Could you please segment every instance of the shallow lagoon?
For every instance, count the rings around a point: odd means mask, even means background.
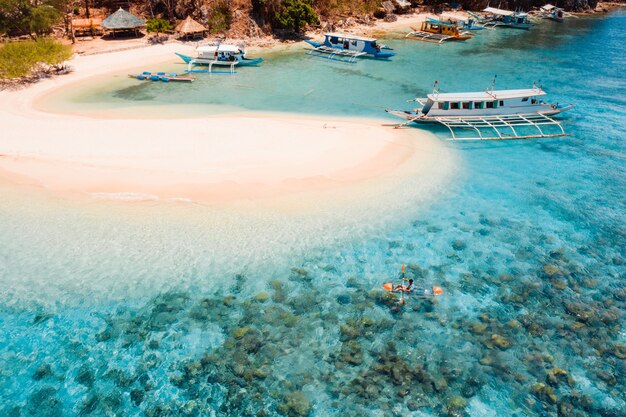
[[[302,57],[301,50],[271,55],[261,68],[241,70],[235,77],[213,76],[196,83],[192,93],[179,86],[140,85],[122,78],[110,85],[80,92],[67,107],[127,107],[169,103],[226,105],[237,111],[295,111],[345,115],[386,117],[377,106],[399,106],[414,95],[427,93],[436,78],[445,91],[483,89],[497,73],[499,87],[523,88],[540,78],[553,99],[577,105],[564,119],[570,138],[525,142],[450,144],[463,160],[456,181],[434,195],[431,205],[410,210],[395,204],[382,205],[380,221],[347,223],[322,215],[312,223],[280,213],[255,230],[259,220],[253,216],[224,222],[214,209],[145,203],[134,205],[66,202],[55,197],[6,192],[0,206],[0,279],[11,286],[1,293],[0,382],[4,394],[1,415],[415,415],[515,415],[620,416],[626,408],[624,394],[626,339],[624,320],[626,256],[625,203],[626,176],[624,52],[626,15],[620,11],[605,19],[575,19],[561,26],[547,22],[529,32],[485,31],[470,43],[439,46],[392,38],[388,43],[400,53],[391,63],[365,61],[351,66]],[[399,270],[401,264],[423,285],[443,285],[447,294],[435,300],[412,300],[402,311],[378,289]],[[118,297],[126,290],[132,297]]]

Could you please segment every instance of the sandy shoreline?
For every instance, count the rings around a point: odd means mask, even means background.
[[[47,113],[38,109],[37,102],[59,89],[74,88],[87,79],[105,74],[131,71],[140,61],[142,68],[170,59],[174,51],[186,51],[180,44],[165,44],[141,49],[78,57],[71,62],[73,73],[47,80],[22,90],[0,92],[0,122],[5,133],[0,141],[0,178],[13,184],[34,187],[61,194],[94,198],[117,197],[188,200],[216,203],[234,200],[267,198],[300,192],[308,192],[345,187],[391,174],[408,163],[429,167],[432,155],[440,152],[442,147],[435,138],[414,129],[392,129],[375,120],[343,119],[275,114],[245,114],[207,117],[160,119],[139,119],[96,118],[80,115]]]

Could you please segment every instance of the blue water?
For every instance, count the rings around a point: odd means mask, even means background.
[[[271,54],[260,68],[241,69],[235,77],[201,77],[191,90],[185,86],[140,84],[121,78],[69,96],[68,107],[159,105],[170,103],[220,105],[230,109],[387,117],[379,108],[405,106],[404,100],[428,92],[436,78],[445,92],[486,88],[496,73],[499,88],[524,88],[540,79],[552,99],[577,105],[563,120],[570,137],[522,142],[450,144],[464,162],[452,184],[427,207],[391,222],[364,224],[347,238],[331,220],[287,231],[254,227],[277,222],[223,218],[201,208],[189,208],[193,216],[171,219],[168,207],[119,208],[17,194],[0,202],[0,281],[7,284],[2,292],[0,316],[0,415],[70,415],[203,416],[207,415],[418,416],[622,416],[626,407],[626,333],[624,329],[626,257],[626,79],[626,14],[618,11],[605,18],[570,19],[564,26],[544,21],[530,32],[484,31],[467,44],[433,45],[402,40],[399,35],[385,41],[399,53],[391,62],[362,61],[352,66],[305,57],[300,50]],[[411,299],[403,309],[379,290],[381,284],[397,274],[402,263],[421,286],[442,285],[446,294],[436,299]]]

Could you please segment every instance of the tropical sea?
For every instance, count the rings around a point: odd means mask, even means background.
[[[454,177],[443,186],[431,189],[427,200],[415,205],[410,182],[379,194],[375,204],[330,206],[322,210],[267,211],[245,202],[234,209],[186,202],[74,200],[0,183],[0,329],[0,416],[126,415],[131,416],[441,416],[623,416],[626,405],[626,332],[624,328],[626,257],[626,78],[626,12],[617,11],[605,17],[569,19],[565,24],[542,22],[530,31],[484,30],[469,42],[438,45],[405,40],[399,32],[380,37],[399,54],[389,62],[365,60],[350,65],[307,56],[300,47],[268,53],[261,67],[239,69],[237,75],[199,75],[193,86],[140,83],[120,73],[50,97],[42,104],[60,111],[156,117],[180,114],[179,107],[192,114],[273,112],[374,118],[393,124],[384,107],[411,108],[406,100],[429,93],[436,79],[444,92],[479,91],[489,86],[497,74],[496,88],[529,88],[534,81],[544,86],[551,100],[576,105],[561,118],[569,137],[526,141],[444,142],[459,161]],[[399,276],[402,263],[419,287],[442,286],[445,294],[434,298],[410,298],[403,308],[380,287]],[[154,70],[184,70],[174,59]],[[445,141],[444,129],[431,129]]]

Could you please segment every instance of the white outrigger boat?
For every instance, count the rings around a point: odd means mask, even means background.
[[[206,45],[196,48],[197,55],[195,58],[181,53],[176,53],[187,65],[187,72],[205,72],[212,73],[212,66],[229,67],[229,73],[234,73],[235,66],[254,66],[264,61],[262,58],[250,58],[246,57],[245,47],[236,45],[219,43],[214,45]],[[208,66],[208,70],[194,70],[193,67],[199,65]]]
[[[550,117],[572,108],[572,105],[562,106],[545,102],[539,98],[547,94],[542,88],[534,85],[531,89],[507,90],[496,91],[493,87],[482,92],[448,93],[440,93],[435,82],[434,92],[425,98],[418,98],[408,101],[421,103],[421,107],[410,110],[385,110],[389,113],[408,120],[395,127],[402,127],[412,123],[438,123],[449,128],[453,140],[490,140],[539,138],[567,136],[560,123]],[[469,136],[458,135],[460,129],[475,132],[477,136]]]
[[[324,42],[318,42],[310,40],[304,40],[314,48],[306,52],[310,55],[327,59],[351,63],[355,63],[358,58],[370,58],[386,60],[395,55],[388,46],[377,44],[377,39],[339,33],[324,33]]]
[[[489,16],[484,23],[484,27],[496,27],[511,28],[527,30],[531,29],[534,24],[529,19],[527,13],[520,11],[512,11],[500,9],[499,8],[487,7],[482,11]]]
[[[552,20],[560,23],[564,22],[565,18],[565,13],[563,9],[550,4],[547,4],[539,8],[539,14],[541,18]]]

